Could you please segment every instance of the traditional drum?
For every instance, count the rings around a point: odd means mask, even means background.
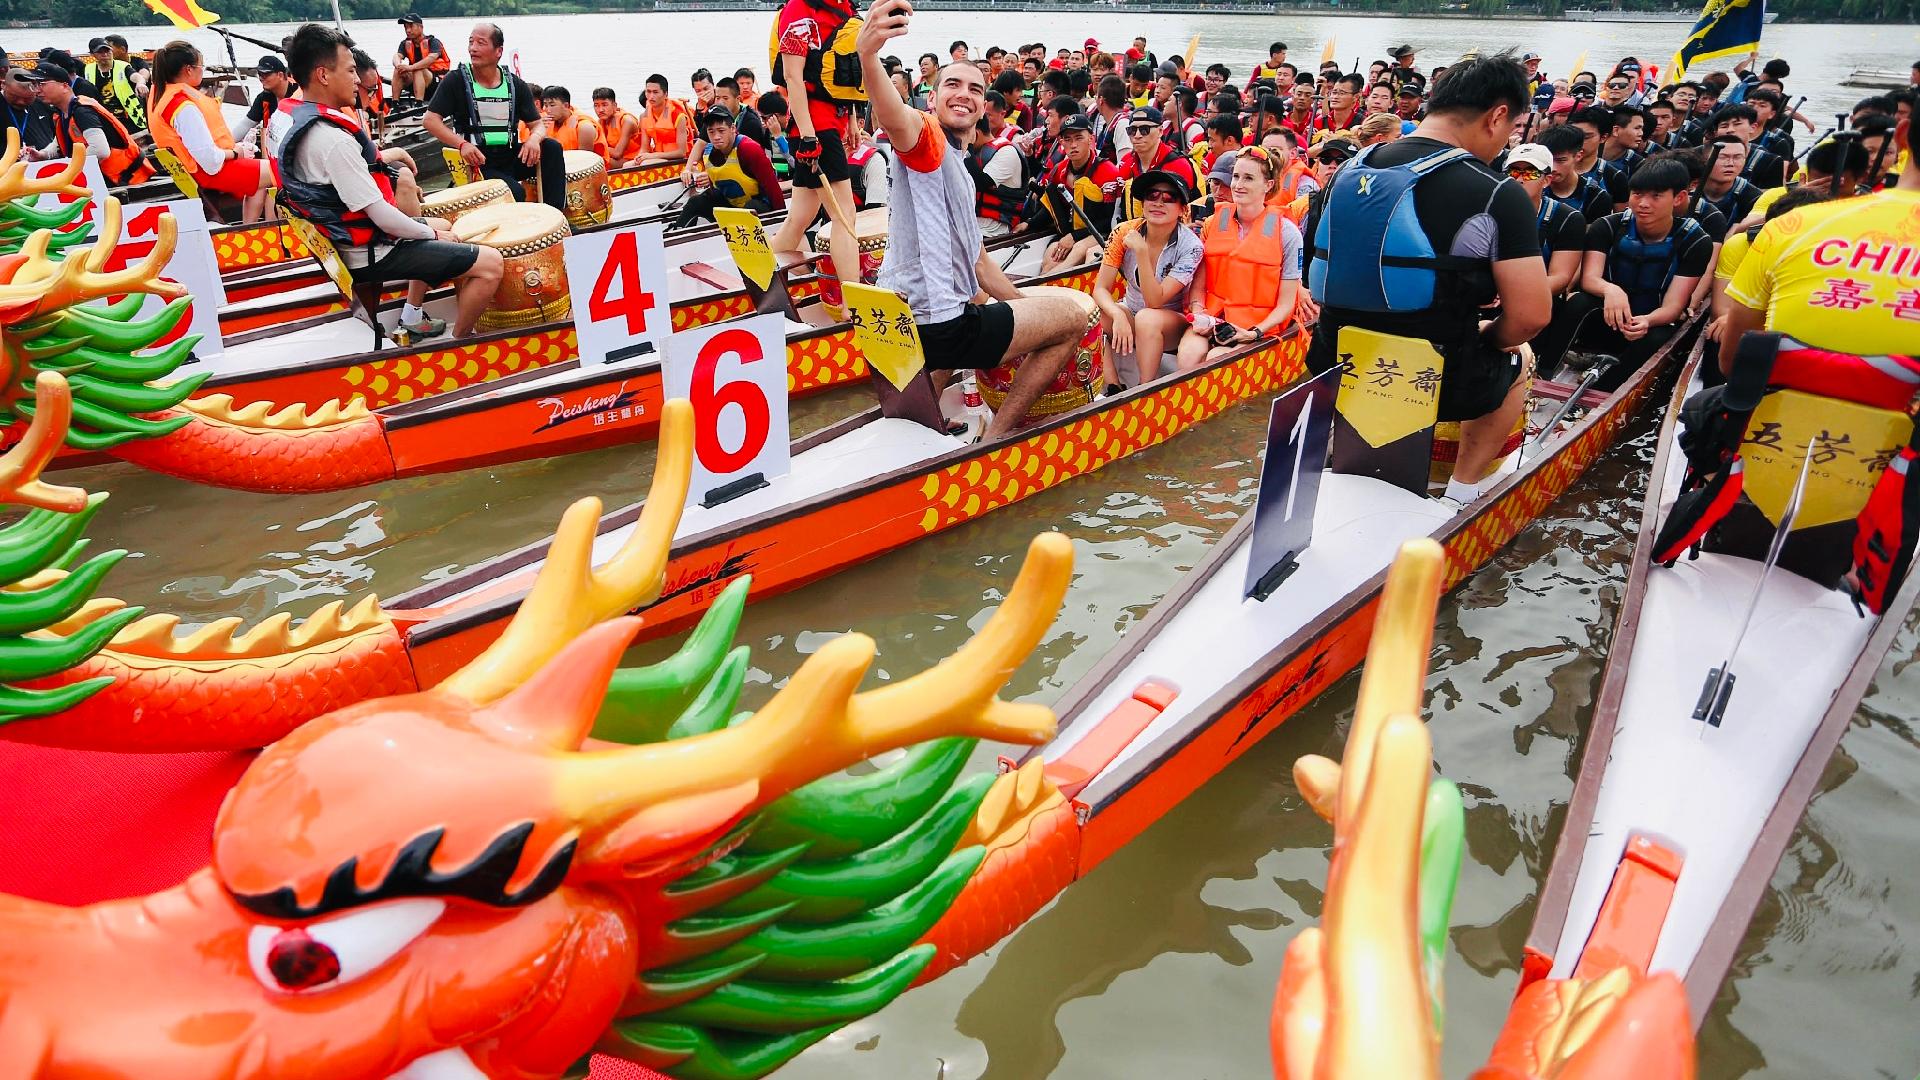
[[[612,192],[604,160],[599,155],[587,150],[569,150],[564,152],[566,181],[565,210],[567,220],[575,228],[604,224],[611,218]]]
[[[1021,289],[1022,296],[1056,296],[1072,298],[1086,310],[1087,322],[1077,348],[1055,378],[1028,411],[1028,417],[1041,417],[1066,411],[1090,403],[1097,392],[1102,325],[1099,310],[1087,294],[1074,289],[1057,286],[1028,286]],[[983,398],[995,411],[1000,408],[1023,360],[1024,356],[1009,359],[994,368],[980,370],[977,381]]]
[[[505,275],[493,301],[477,323],[482,330],[522,328],[569,317],[570,301],[561,244],[571,232],[563,213],[543,203],[508,203],[487,206],[466,214],[452,228],[459,240],[497,248],[505,260]]]
[[[870,285],[874,284],[886,251],[889,218],[887,206],[863,209],[855,214],[854,223],[860,268],[860,281]],[[825,303],[838,307],[842,302],[837,276],[830,256],[820,262],[822,277],[821,297]],[[831,237],[835,224],[830,220],[815,233],[814,247],[817,252],[830,252]]]
[[[485,178],[475,182],[421,195],[421,213],[423,217],[444,219],[455,223],[463,216],[484,206],[514,202],[511,190],[505,181],[495,178]]]

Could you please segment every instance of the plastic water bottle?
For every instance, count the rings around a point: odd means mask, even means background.
[[[964,438],[970,443],[980,441],[991,418],[991,412],[985,405],[977,386],[975,374],[972,369],[963,369],[961,373],[962,409],[961,421],[965,426]]]

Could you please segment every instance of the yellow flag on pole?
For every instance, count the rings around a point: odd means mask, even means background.
[[[218,21],[220,16],[203,8],[194,0],[144,0],[145,5],[151,10],[165,17],[177,28],[184,31],[204,28]]]
[[[1337,46],[1337,37],[1330,37],[1323,49],[1321,60],[1321,64],[1324,65],[1335,61],[1335,53]]]

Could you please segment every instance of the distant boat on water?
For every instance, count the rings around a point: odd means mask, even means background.
[[[1693,24],[1699,19],[1699,12],[1682,10],[1672,11],[1641,11],[1584,9],[1578,10],[1564,10],[1563,17],[1569,21],[1617,23],[1668,23]],[[1778,13],[1770,11],[1764,14],[1765,23],[1770,24],[1778,18]]]

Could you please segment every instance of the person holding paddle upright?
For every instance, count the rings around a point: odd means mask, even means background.
[[[990,369],[1010,357],[1026,354],[1002,404],[985,433],[987,440],[1010,434],[1063,367],[1087,328],[1089,311],[1073,297],[1023,296],[985,250],[974,212],[975,184],[964,163],[964,148],[985,108],[986,81],[972,62],[951,62],[937,71],[929,114],[912,110],[887,79],[879,54],[886,43],[906,35],[912,8],[906,0],[882,0],[861,29],[856,46],[865,71],[874,123],[887,135],[893,149],[889,246],[878,284],[899,294],[912,310],[927,369]]]

